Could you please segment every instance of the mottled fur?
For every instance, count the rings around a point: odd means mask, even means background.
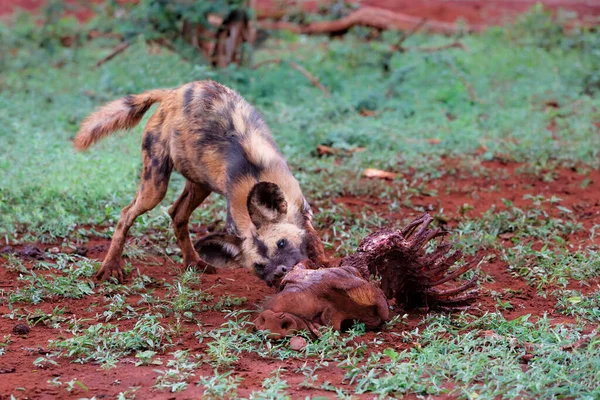
[[[127,233],[136,218],[156,206],[165,196],[171,172],[174,168],[187,179],[184,191],[170,209],[175,235],[186,265],[196,264],[208,268],[234,263],[257,269],[257,274],[269,282],[277,278],[306,256],[325,263],[323,247],[311,223],[312,215],[298,183],[291,173],[284,158],[278,149],[261,115],[235,91],[213,81],[201,81],[187,84],[173,90],[153,90],[137,95],[130,95],[107,104],[85,119],[74,141],[76,150],[84,150],[97,141],[120,129],[129,129],[138,124],[146,111],[155,103],[161,104],[146,124],[142,141],[143,167],[140,186],[133,202],[123,209],[107,255],[98,274],[99,280],[113,276],[122,280],[121,256]],[[193,247],[189,237],[188,224],[190,215],[212,191],[226,196],[227,202],[227,234],[216,234],[203,238]]]

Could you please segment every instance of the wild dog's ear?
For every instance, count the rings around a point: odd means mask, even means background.
[[[247,201],[247,206],[250,218],[257,229],[266,224],[278,222],[287,214],[287,203],[283,193],[277,184],[269,182],[259,182],[253,187],[248,196]]]
[[[206,262],[213,266],[218,267],[228,266],[237,261],[242,251],[242,239],[236,236],[232,235],[218,233],[206,236],[198,240],[194,245],[195,248],[201,258]]]

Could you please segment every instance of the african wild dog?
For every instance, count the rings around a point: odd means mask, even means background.
[[[142,143],[143,167],[139,189],[132,203],[123,209],[107,254],[97,275],[102,280],[114,277],[122,281],[121,257],[127,233],[138,216],[154,208],[165,196],[171,172],[174,168],[187,179],[183,192],[169,210],[176,238],[186,266],[194,265],[214,273],[214,267],[241,264],[251,269],[269,284],[275,283],[300,260],[307,258],[326,263],[322,244],[311,223],[312,215],[310,208],[260,114],[236,92],[214,81],[197,81],[171,90],[165,89],[151,90],[138,95],[130,95],[106,104],[85,119],[74,141],[76,150],[82,150],[119,129],[130,129],[139,123],[143,116],[154,103],[160,102],[160,106],[150,118],[145,128]],[[227,232],[208,235],[192,245],[188,229],[190,215],[212,191],[225,195],[227,202]]]

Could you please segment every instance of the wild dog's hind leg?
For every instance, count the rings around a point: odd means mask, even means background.
[[[108,252],[95,278],[105,280],[115,276],[121,283],[123,279],[123,271],[121,265],[122,254],[128,232],[137,217],[152,209],[161,202],[167,191],[169,179],[173,168],[173,164],[168,154],[167,149],[158,142],[152,146],[147,146],[148,141],[153,142],[153,140],[148,140],[148,136],[152,137],[152,133],[147,132],[144,139],[143,166],[141,184],[133,202],[121,210],[121,215],[114,232]]]
[[[204,263],[200,258],[193,246],[190,239],[188,226],[190,217],[192,213],[206,198],[212,192],[204,186],[193,183],[187,180],[185,188],[179,197],[169,210],[173,223],[173,227],[177,241],[177,243],[181,250],[185,266],[195,265],[202,269],[207,273],[216,273],[215,268]]]

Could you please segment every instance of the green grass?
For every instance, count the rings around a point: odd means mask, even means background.
[[[556,309],[560,312],[566,315],[575,316],[597,323],[600,322],[600,291],[598,290],[585,295],[578,291],[574,290],[564,290],[556,293],[555,294],[558,300],[557,302]]]
[[[119,369],[121,359],[130,358],[153,377],[153,393],[188,391],[201,387],[206,398],[243,397],[262,399],[293,397],[294,377],[309,395],[315,389],[344,399],[363,392],[373,396],[448,395],[464,398],[597,398],[600,394],[600,349],[597,339],[572,352],[562,348],[591,331],[598,324],[600,298],[596,287],[600,258],[596,244],[598,228],[578,220],[579,213],[564,206],[560,192],[543,198],[535,189],[512,203],[493,181],[510,175],[485,169],[482,162],[500,158],[524,163],[514,173],[552,183],[557,168],[568,167],[582,174],[599,167],[600,96],[594,85],[600,78],[600,41],[594,32],[580,32],[564,37],[555,25],[534,11],[520,25],[458,37],[468,49],[428,53],[409,51],[392,55],[389,74],[381,66],[388,45],[398,39],[398,33],[386,32],[380,41],[364,42],[358,30],[341,40],[281,34],[269,40],[254,54],[255,62],[278,57],[299,62],[333,93],[329,99],[286,63],[253,69],[232,67],[217,71],[164,50],[150,55],[144,43],[136,40],[127,51],[99,68],[92,67],[115,43],[101,38],[77,48],[40,49],[29,40],[16,40],[3,26],[0,32],[0,56],[18,46],[17,56],[0,58],[0,249],[7,243],[48,242],[45,261],[34,261],[3,253],[1,263],[17,287],[0,288],[0,307],[8,306],[2,322],[24,322],[54,333],[49,353],[37,359],[33,368],[58,368],[68,361]],[[121,209],[133,199],[141,171],[140,141],[144,122],[130,132],[109,137],[85,153],[74,153],[71,142],[81,120],[97,106],[118,97],[159,87],[173,87],[199,79],[215,79],[235,89],[260,109],[315,211],[315,220],[328,249],[339,257],[354,249],[365,235],[383,227],[400,227],[417,213],[436,210],[438,221],[453,217],[451,239],[468,254],[482,254],[504,266],[514,281],[533,287],[554,306],[554,312],[574,323],[559,323],[545,314],[505,317],[518,310],[517,292],[508,287],[482,292],[496,302],[483,316],[434,314],[423,316],[418,323],[398,316],[380,332],[366,335],[360,323],[344,334],[325,329],[300,352],[289,350],[289,339],[274,341],[251,329],[253,302],[233,295],[213,296],[194,269],[178,270],[159,280],[136,271],[128,285],[94,283],[92,278],[99,265],[96,260],[67,253],[93,239],[110,237]],[[184,178],[174,173],[167,197],[160,206],[137,220],[125,252],[129,272],[139,263],[158,268],[168,260],[181,261],[166,211],[183,186]],[[475,198],[455,210],[444,205],[455,189],[449,185],[431,189],[429,182],[459,177],[490,177],[489,191],[497,194],[497,206],[474,215]],[[259,360],[288,362],[288,369],[275,369],[250,391],[235,367],[249,354]],[[213,196],[194,213],[193,223],[225,222],[225,201]],[[367,150],[338,158],[317,157],[314,150],[319,143],[343,149],[363,146]],[[407,39],[406,47],[447,44],[455,38],[416,34]],[[365,166],[399,173],[393,182],[360,179]],[[80,380],[55,377],[47,384],[70,392],[82,389]],[[200,313],[224,315],[227,322],[220,326],[201,323]],[[335,200],[339,197],[361,198],[366,203],[355,210]],[[337,368],[347,385],[328,381],[325,369]],[[0,341],[0,358],[16,344],[9,334]],[[71,313],[67,300],[85,304],[86,317]],[[121,387],[119,398],[134,398],[140,386]],[[178,338],[192,338],[202,351],[180,347]],[[376,111],[374,116],[361,116],[360,110]],[[493,283],[493,276],[483,276],[484,283]]]
[[[100,363],[105,368],[114,368],[119,357],[130,354],[135,351],[146,350],[158,350],[163,351],[171,345],[171,331],[161,325],[156,316],[143,315],[135,324],[131,330],[121,332],[116,325],[99,323],[77,333],[70,339],[51,341],[50,347],[59,351],[58,355],[74,357],[74,361],[79,363],[92,362]]]
[[[593,398],[600,394],[600,388],[597,383],[600,360],[597,345],[573,353],[563,350],[561,346],[574,342],[580,335],[573,327],[553,326],[546,317],[532,323],[527,316],[508,321],[499,314],[490,314],[480,318],[467,317],[450,320],[443,316],[436,316],[424,322],[425,327],[422,332],[412,332],[411,339],[421,345],[401,352],[388,349],[380,353],[374,353],[366,360],[353,360],[344,364],[348,371],[345,377],[356,384],[358,393],[375,393],[381,395],[396,393],[413,393],[421,395],[437,395],[451,392],[463,398],[557,398],[574,396],[580,398]],[[528,352],[524,343],[531,344],[533,359],[525,370],[520,359]],[[497,335],[490,337],[481,334],[483,330],[493,330]],[[452,391],[445,386],[448,381],[454,382]]]
[[[333,41],[323,38],[307,38],[267,42],[268,49],[285,59],[294,59],[316,74],[333,95],[328,99],[292,68],[269,65],[256,70],[230,68],[220,71],[182,61],[178,56],[163,50],[160,55],[148,55],[143,43],[135,43],[128,51],[98,69],[91,66],[104,51],[105,42],[95,41],[82,48],[58,50],[52,56],[25,46],[16,57],[7,60],[0,84],[0,145],[5,155],[0,162],[0,236],[16,239],[33,239],[25,232],[34,228],[38,239],[69,235],[78,224],[113,224],[121,208],[133,198],[141,170],[140,146],[142,125],[129,133],[108,138],[86,153],[76,154],[70,144],[81,120],[97,106],[117,97],[158,87],[174,87],[196,79],[215,79],[236,89],[263,112],[276,139],[311,199],[327,198],[354,189],[362,168],[367,166],[400,171],[409,166],[430,173],[441,163],[441,155],[457,156],[471,153],[484,144],[488,151],[479,157],[486,159],[497,153],[509,153],[513,159],[543,165],[552,160],[573,163],[581,161],[597,166],[600,139],[592,122],[599,117],[599,96],[585,95],[583,77],[592,66],[594,53],[600,45],[584,35],[580,36],[595,46],[587,52],[566,40],[548,49],[519,44],[508,31],[496,29],[479,36],[461,38],[470,51],[455,49],[433,54],[414,52],[397,53],[391,58],[391,72],[385,75],[379,63],[384,45],[353,40]],[[367,151],[353,155],[340,167],[310,156],[318,143],[343,147],[364,146]],[[463,84],[447,67],[451,62],[471,84],[482,103],[473,102]],[[414,35],[406,46],[431,45],[448,42],[446,38]],[[165,207],[182,187],[182,178],[175,176]],[[163,212],[159,209],[141,220],[156,223]],[[357,111],[366,107],[377,112],[375,117],[362,117]],[[558,122],[554,138],[546,128],[553,117]],[[210,213],[223,216],[220,199]],[[560,110],[548,109],[546,102],[559,102]],[[257,61],[273,56],[259,51],[255,56]],[[47,66],[60,60],[66,63],[58,69]],[[442,140],[435,146],[426,142],[431,138]],[[287,49],[293,44],[298,48],[292,52]]]

